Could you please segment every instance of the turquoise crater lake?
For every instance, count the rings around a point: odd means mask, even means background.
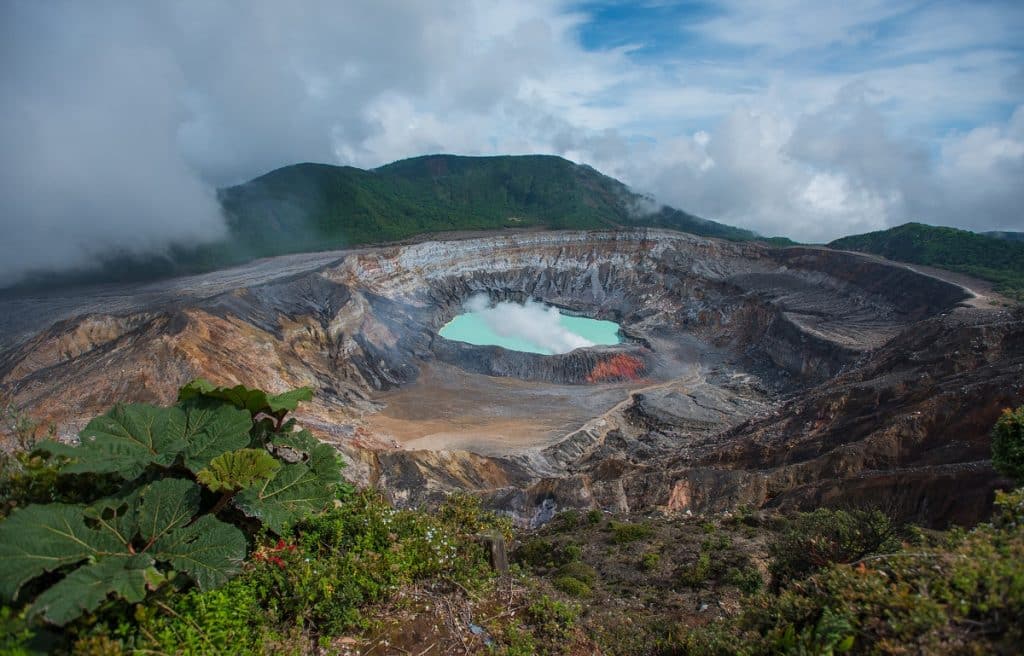
[[[620,343],[619,326],[615,322],[563,315],[555,308],[531,301],[522,304],[509,302],[490,303],[486,296],[475,296],[465,303],[466,312],[455,317],[440,329],[439,334],[446,339],[477,345],[495,345],[511,350],[548,355],[566,353],[577,348],[599,345],[612,345]]]

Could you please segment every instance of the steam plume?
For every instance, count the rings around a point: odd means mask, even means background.
[[[560,324],[560,314],[557,309],[532,301],[521,304],[510,302],[502,302],[492,305],[486,295],[480,294],[472,297],[465,302],[464,306],[467,311],[476,313],[489,328],[502,337],[522,339],[552,354],[566,353],[578,348],[594,346],[593,342],[571,332]]]

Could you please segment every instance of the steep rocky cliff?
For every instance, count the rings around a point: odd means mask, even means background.
[[[542,521],[554,508],[567,506],[717,510],[738,504],[796,506],[865,502],[884,493],[903,514],[928,522],[971,521],[985,513],[996,478],[987,462],[987,431],[1001,406],[1023,401],[1024,323],[1006,311],[959,308],[972,295],[962,287],[877,259],[812,247],[780,249],[654,230],[592,232],[525,232],[265,260],[234,270],[127,289],[104,287],[70,295],[0,300],[0,333],[7,348],[0,358],[2,393],[68,438],[116,399],[168,402],[179,385],[199,375],[220,383],[246,383],[275,391],[306,384],[318,390],[299,420],[347,454],[351,478],[383,487],[396,501],[414,503],[457,488],[478,491],[525,522]],[[626,340],[620,346],[584,349],[555,357],[449,342],[435,332],[479,292],[496,299],[537,299],[577,314],[620,322]]]

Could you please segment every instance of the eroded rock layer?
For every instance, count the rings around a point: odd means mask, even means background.
[[[243,383],[276,391],[305,384],[316,388],[316,399],[300,412],[300,421],[347,454],[351,478],[381,486],[398,502],[417,503],[458,488],[477,491],[526,522],[537,522],[561,506],[719,510],[740,504],[794,506],[864,502],[884,494],[903,514],[932,523],[982,517],[997,479],[987,462],[987,431],[1002,406],[1022,402],[1022,321],[1005,311],[957,308],[971,293],[957,285],[860,255],[815,248],[776,249],[753,243],[732,243],[663,231],[623,232],[531,232],[279,258],[228,271],[130,289],[104,288],[80,294],[0,301],[0,326],[7,349],[0,357],[0,385],[7,396],[67,438],[115,400],[171,402],[179,385],[199,375],[223,384]],[[483,293],[495,300],[540,300],[572,313],[619,322],[625,343],[546,356],[450,342],[435,333],[473,295]]]

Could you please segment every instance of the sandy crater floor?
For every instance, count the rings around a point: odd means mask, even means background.
[[[382,412],[366,417],[366,428],[381,437],[393,439],[408,449],[445,449],[466,450],[485,455],[504,455],[532,448],[542,448],[556,442],[594,417],[603,414],[628,397],[631,390],[644,386],[644,381],[600,386],[558,385],[471,374],[441,362],[423,367],[420,380],[413,384],[377,398],[387,405]]]
[[[510,455],[555,444],[590,421],[607,413],[630,400],[632,393],[666,384],[700,384],[705,382],[703,373],[707,368],[722,366],[722,356],[694,337],[672,340],[653,340],[653,346],[658,355],[656,367],[644,378],[629,382],[593,385],[556,384],[469,373],[455,366],[436,361],[423,365],[418,381],[399,389],[377,394],[373,399],[385,405],[383,411],[364,417],[365,427],[381,439],[393,440],[407,449],[463,450],[489,456]]]

